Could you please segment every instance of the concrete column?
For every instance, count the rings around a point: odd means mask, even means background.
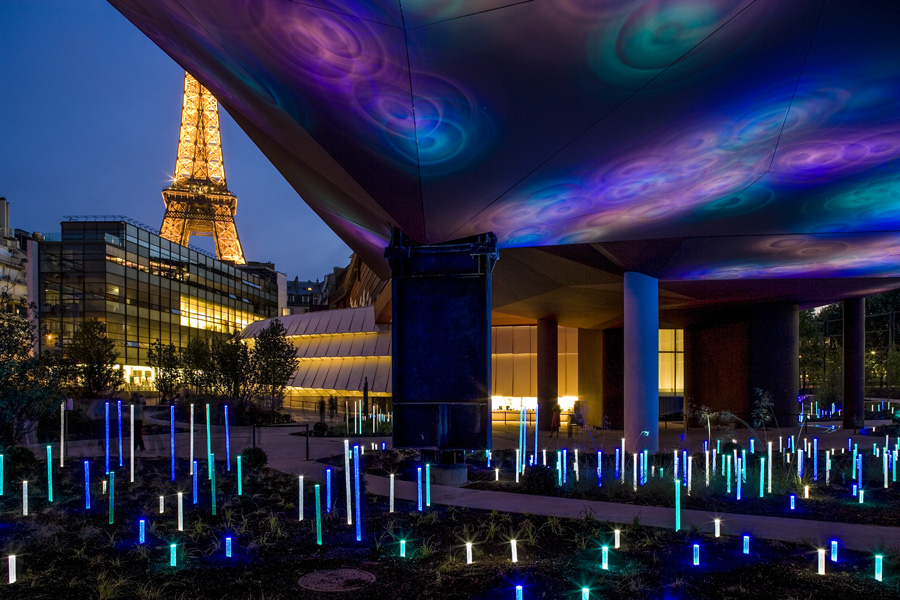
[[[658,388],[659,316],[658,281],[654,278],[635,272],[626,272],[624,276],[624,406],[626,451],[632,453],[647,449],[651,453],[657,453],[659,444],[659,409]]]
[[[603,415],[609,418],[610,429],[624,430],[624,333],[622,328],[611,328],[602,330],[602,389]]]
[[[497,238],[490,233],[442,244],[419,245],[395,229],[390,246],[384,251],[392,271],[392,381],[394,421],[394,446],[435,450],[485,449],[491,447],[491,417],[490,396],[491,368],[491,272],[497,256]]]
[[[539,430],[549,432],[552,419],[552,411],[558,400],[558,324],[554,319],[548,318],[538,319],[537,326],[537,399],[539,407]]]
[[[603,409],[602,384],[603,363],[602,358],[602,331],[594,329],[578,329],[578,393],[587,426],[602,426]]]
[[[843,427],[847,429],[861,429],[865,423],[864,400],[864,384],[865,314],[865,298],[848,298],[843,301]]]
[[[799,410],[797,396],[799,389],[799,307],[794,304],[768,304],[755,307],[751,310],[748,329],[749,339],[749,414],[737,415],[750,422],[754,407],[754,390],[758,389],[771,394],[776,423],[781,426],[797,425]]]

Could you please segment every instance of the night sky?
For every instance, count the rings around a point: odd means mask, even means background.
[[[125,215],[157,229],[165,211],[161,191],[171,181],[177,147],[184,71],[106,2],[95,0],[0,0],[0,163],[0,195],[9,199],[11,227],[40,232],[57,232],[64,215]],[[220,110],[225,166],[229,189],[238,196],[237,225],[247,260],[270,261],[290,278],[320,279],[335,266],[346,266],[351,251],[306,205],[224,110]],[[191,244],[213,251],[212,238],[192,237]]]

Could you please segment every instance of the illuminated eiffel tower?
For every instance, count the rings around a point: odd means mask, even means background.
[[[184,246],[188,245],[191,235],[214,236],[217,257],[221,260],[242,264],[246,264],[234,220],[238,198],[227,190],[219,126],[218,103],[211,93],[186,71],[184,84],[183,105],[177,159],[172,184],[161,192],[167,208],[161,228],[161,237]]]

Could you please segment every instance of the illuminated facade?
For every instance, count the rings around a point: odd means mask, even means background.
[[[120,364],[124,365],[127,385],[132,389],[144,389],[150,386],[152,374],[147,355],[150,344],[157,340],[183,348],[194,337],[208,339],[223,338],[257,320],[278,315],[278,277],[265,277],[164,239],[148,229],[122,217],[111,217],[106,220],[72,220],[62,222],[60,234],[45,235],[41,240],[29,242],[29,267],[37,284],[35,290],[29,290],[29,299],[37,304],[42,333],[40,345],[43,349],[60,345],[63,351],[77,327],[86,320],[97,319],[106,323],[107,335],[115,342]]]

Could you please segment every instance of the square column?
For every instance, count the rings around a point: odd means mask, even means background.
[[[626,451],[632,454],[646,449],[651,453],[657,453],[659,444],[658,354],[659,350],[659,307],[657,279],[635,272],[625,272],[624,277],[624,409]]]
[[[865,298],[848,298],[843,301],[843,403],[842,424],[844,428],[858,430],[865,426],[864,386],[865,382],[864,358],[865,352]]]
[[[552,318],[542,318],[537,321],[537,400],[539,407],[539,421],[538,426],[540,431],[550,431],[554,407],[558,402],[558,323]]]
[[[420,245],[395,229],[390,246],[385,251],[392,273],[392,375],[394,447],[440,450],[462,450],[491,448],[491,295],[490,276],[498,255],[496,236],[491,233],[440,244]]]

